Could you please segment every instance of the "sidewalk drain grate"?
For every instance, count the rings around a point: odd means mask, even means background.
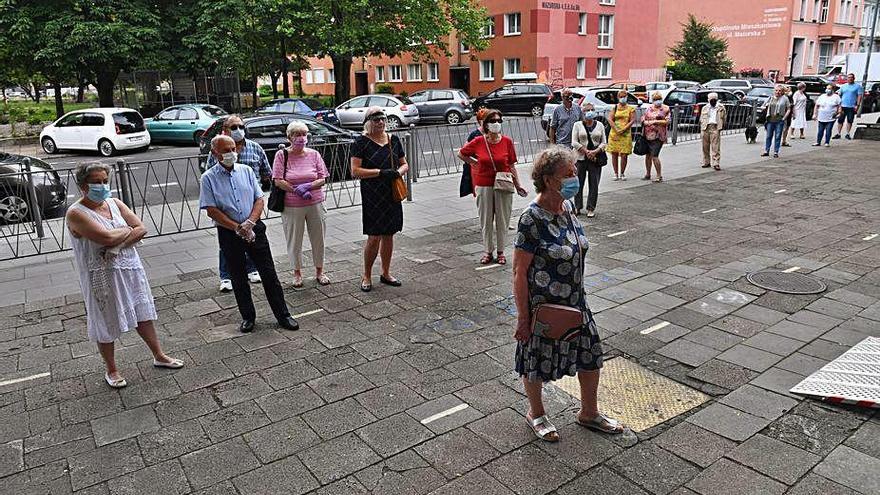
[[[793,272],[773,271],[769,270],[747,274],[747,280],[752,284],[764,289],[787,294],[816,294],[825,291],[827,287],[825,283],[814,277],[807,275]]]
[[[864,407],[880,408],[880,338],[867,337],[840,356],[806,378],[790,390],[793,393],[815,397],[834,403],[852,404]]]
[[[629,360],[620,357],[604,362],[598,393],[600,410],[621,422],[634,431],[643,431],[690,410],[709,400],[708,396],[696,390],[678,383]],[[566,376],[552,384],[576,399],[580,399],[580,389],[577,377]]]

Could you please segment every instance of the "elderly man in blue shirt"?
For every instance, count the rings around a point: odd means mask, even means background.
[[[268,189],[268,185],[271,178],[271,169],[266,155],[260,144],[245,138],[245,126],[240,116],[232,114],[226,117],[223,123],[222,134],[230,136],[236,144],[236,151],[238,155],[238,163],[250,166],[260,180],[264,190]],[[219,256],[220,292],[228,292],[232,290],[231,279],[222,250]],[[246,257],[248,277],[251,283],[260,283],[260,276],[252,260]],[[211,168],[218,164],[218,159],[211,154],[207,160],[207,168]]]
[[[851,139],[850,134],[857,110],[861,102],[864,92],[861,84],[855,82],[855,75],[851,73],[847,77],[847,83],[841,86],[838,91],[841,99],[841,106],[838,119],[837,133],[831,139],[840,139],[845,122],[846,124],[846,130],[845,137],[847,140]]]
[[[237,305],[243,321],[240,326],[241,332],[248,333],[254,330],[256,313],[247,276],[246,256],[250,257],[259,273],[270,306],[280,327],[290,330],[297,330],[300,326],[290,315],[275,268],[264,224],[260,219],[264,206],[263,192],[254,172],[250,167],[238,163],[235,141],[231,137],[221,134],[212,139],[211,153],[220,165],[208,169],[201,177],[200,206],[216,224],[221,253],[225,257]]]

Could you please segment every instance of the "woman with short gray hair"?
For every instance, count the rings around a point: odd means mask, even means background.
[[[322,157],[318,151],[307,147],[309,132],[307,125],[302,120],[292,120],[285,131],[291,146],[276,153],[273,166],[272,175],[276,187],[286,191],[283,211],[281,212],[282,224],[286,240],[288,253],[293,271],[293,287],[298,288],[303,287],[302,270],[302,246],[304,232],[308,230],[316,282],[321,285],[327,285],[331,282],[324,271],[325,214],[323,187],[329,174]]]
[[[115,362],[114,341],[134,327],[147,345],[153,356],[153,366],[176,369],[183,367],[183,362],[169,357],[161,349],[153,322],[158,317],[149,283],[135,245],[145,236],[146,230],[140,219],[122,202],[112,197],[109,183],[111,168],[104,163],[85,163],[77,166],[74,177],[83,197],[71,205],[66,214],[66,223],[71,235],[71,242],[74,253],[74,263],[80,276],[80,283],[86,309],[88,338],[96,343],[106,366],[105,380],[111,388],[125,387],[128,383],[119,373]]]
[[[535,160],[532,176],[538,196],[520,215],[514,247],[513,272],[513,295],[517,311],[515,369],[521,377],[528,401],[527,423],[537,437],[552,443],[559,440],[558,432],[545,411],[542,399],[543,384],[567,376],[577,376],[580,385],[581,407],[574,419],[577,424],[609,434],[624,432],[621,423],[599,412],[597,401],[600,372],[603,362],[603,351],[595,322],[586,300],[583,284],[584,265],[588,244],[583,227],[573,212],[571,201],[579,187],[572,152],[562,147],[553,147],[541,152]],[[554,325],[559,321],[569,321],[566,326]]]

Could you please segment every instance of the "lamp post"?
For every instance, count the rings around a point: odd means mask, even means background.
[[[874,5],[873,18],[869,38],[864,71],[862,81],[862,87],[864,90],[867,86],[867,79],[869,72],[871,58],[878,19],[878,14],[880,14],[880,0],[875,0]],[[860,118],[862,114],[864,106],[864,94],[859,104],[858,115]]]

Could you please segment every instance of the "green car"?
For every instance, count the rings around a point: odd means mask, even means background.
[[[153,119],[145,119],[146,127],[150,134],[152,142],[198,144],[200,135],[217,119],[226,116],[227,112],[221,108],[210,104],[185,104],[169,107],[161,111]]]

